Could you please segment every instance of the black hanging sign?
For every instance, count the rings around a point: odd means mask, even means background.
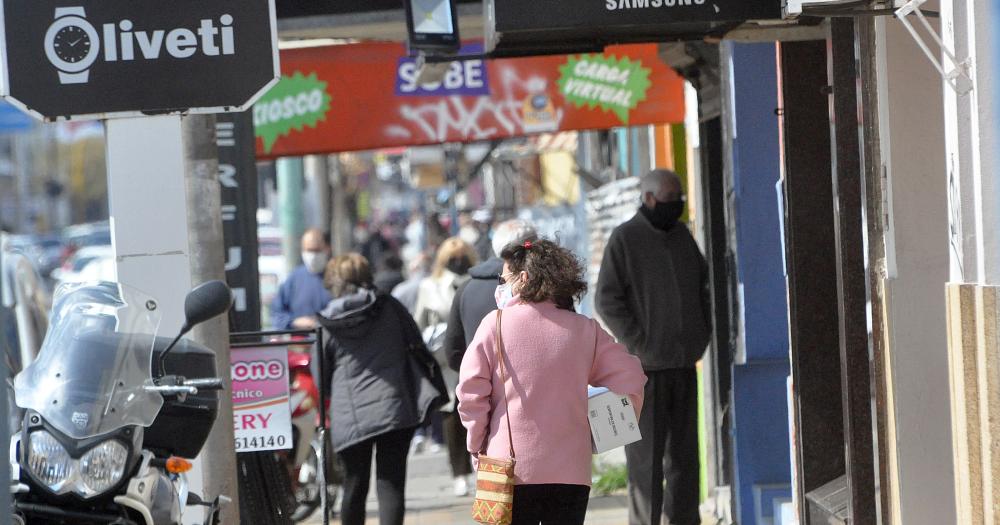
[[[214,113],[245,109],[274,83],[280,74],[274,0],[69,0],[0,0],[2,19],[0,94],[22,109],[44,120],[99,118],[180,112]]]
[[[698,40],[706,36],[718,35],[745,21],[782,19],[781,0],[485,0],[486,40],[487,52],[494,56],[508,56],[600,50],[607,44],[693,39]]]
[[[221,186],[223,231],[226,259],[226,281],[234,292],[235,302],[230,325],[231,332],[242,332],[261,330],[261,305],[258,268],[258,245],[256,212],[258,207],[257,196],[257,175],[255,159],[255,143],[252,116],[249,112],[221,114],[217,116],[216,133],[219,161],[219,181]]]

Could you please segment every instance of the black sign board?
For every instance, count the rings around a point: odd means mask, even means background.
[[[362,1],[354,0],[276,0],[278,19],[320,16],[366,14],[379,13],[384,14],[388,12],[403,10],[403,5],[400,0],[366,0]],[[481,4],[482,0],[457,0],[458,4]]]
[[[719,35],[745,21],[781,19],[781,0],[485,0],[486,40],[487,52],[494,56],[508,56],[598,50],[609,44],[677,40],[699,40],[706,36]]]
[[[223,231],[226,260],[226,280],[233,291],[235,299],[230,321],[231,332],[258,331],[261,327],[261,307],[258,268],[258,239],[256,213],[258,207],[255,138],[251,112],[221,114],[217,116],[216,133],[219,161],[219,181],[221,186]]]
[[[1,94],[26,111],[46,120],[133,116],[186,111],[212,113],[245,109],[279,77],[277,34],[273,0],[0,0],[3,18]]]

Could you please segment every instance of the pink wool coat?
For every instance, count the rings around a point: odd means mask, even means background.
[[[467,449],[473,454],[484,451],[489,457],[508,457],[508,440],[506,420],[510,417],[516,459],[515,484],[591,484],[591,440],[588,416],[587,386],[605,387],[618,394],[630,396],[638,416],[641,409],[646,378],[638,358],[631,355],[593,320],[573,312],[559,309],[552,303],[520,303],[504,309],[502,318],[507,380],[505,384],[510,413],[505,408],[496,357],[496,312],[486,315],[463,359],[457,391],[460,418],[468,431]]]

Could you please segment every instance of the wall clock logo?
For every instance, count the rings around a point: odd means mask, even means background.
[[[89,69],[99,56],[100,41],[96,30],[85,18],[86,14],[83,7],[60,7],[55,9],[55,20],[46,32],[44,44],[47,58],[58,71],[60,84],[76,84],[87,83],[89,78]]]

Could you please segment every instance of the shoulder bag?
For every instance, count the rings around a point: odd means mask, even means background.
[[[505,352],[501,328],[502,310],[498,310],[496,328],[496,356],[499,368],[500,383],[499,387],[503,392],[505,406],[507,407],[507,426],[509,442],[509,457],[505,459],[486,456],[484,449],[478,456],[478,460],[476,494],[472,510],[472,518],[479,523],[489,525],[509,525],[512,521],[513,508],[515,455],[512,436],[509,407],[506,394],[506,378],[504,358]]]

